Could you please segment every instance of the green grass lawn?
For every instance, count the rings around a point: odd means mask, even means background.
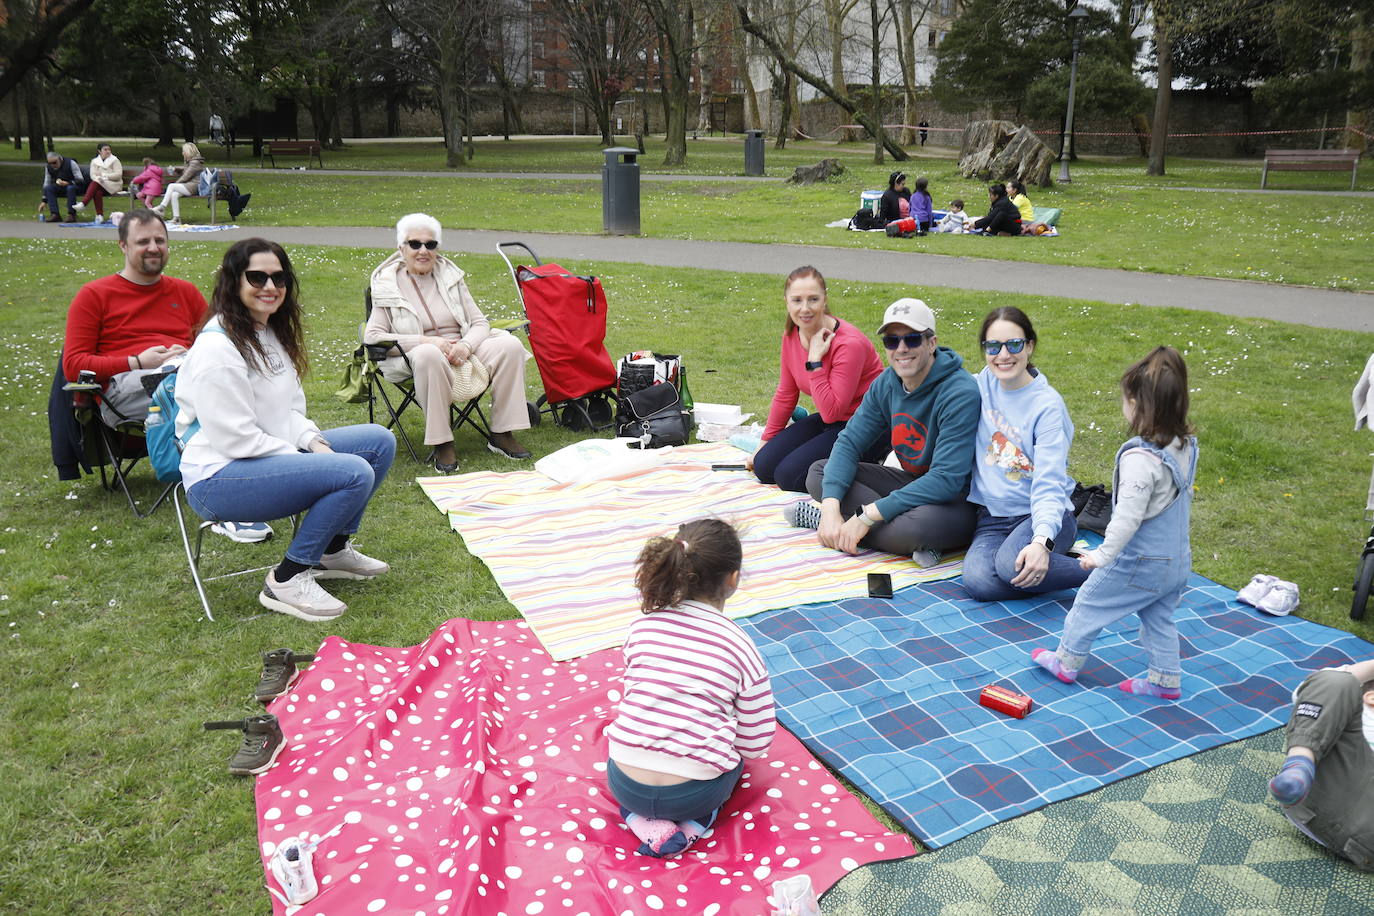
[[[0,661],[5,671],[6,714],[0,722],[0,910],[29,914],[254,913],[268,909],[256,852],[252,784],[223,772],[238,736],[200,731],[201,721],[249,715],[259,653],[282,645],[309,651],[328,633],[370,644],[413,645],[449,616],[496,619],[515,615],[483,565],[471,557],[413,481],[423,468],[402,455],[373,503],[358,543],[391,563],[394,572],[376,582],[338,585],[350,612],[324,628],[261,610],[256,575],[211,584],[217,622],[201,620],[169,509],[141,522],[93,479],[60,483],[49,462],[45,408],[68,302],[81,283],[120,267],[118,252],[107,240],[0,241],[0,338],[10,356],[3,416],[9,445],[0,472]],[[1302,589],[1301,615],[1372,638],[1374,620],[1349,621],[1350,584],[1367,525],[1362,516],[1374,438],[1351,429],[1349,391],[1374,343],[1374,335],[1344,334],[1202,313],[998,294],[996,304],[1019,304],[1035,319],[1041,339],[1036,361],[1066,399],[1077,428],[1070,471],[1085,483],[1108,481],[1112,456],[1125,435],[1115,384],[1123,368],[1154,344],[1173,343],[1187,354],[1202,449],[1193,522],[1194,568],[1233,588],[1262,571],[1296,580]],[[577,263],[603,278],[611,304],[607,347],[614,356],[644,346],[685,354],[695,397],[764,413],[774,384],[781,322],[780,279],[602,263]],[[292,251],[301,277],[314,370],[305,383],[313,417],[325,427],[361,421],[366,410],[331,397],[361,319],[360,289],[379,252],[301,247]],[[830,288],[836,314],[871,329],[889,300],[915,292],[937,307],[943,342],[971,355],[978,322],[994,302],[988,294],[836,281]],[[463,256],[474,293],[493,318],[517,315],[513,289],[497,257]],[[224,243],[176,241],[171,272],[208,289]],[[243,547],[210,536],[207,572],[277,562],[284,540]],[[512,468],[464,433],[458,445],[464,471]],[[522,436],[538,456],[574,440],[572,433],[545,425]],[[157,492],[144,471],[136,483],[143,499]],[[408,419],[412,435],[421,432],[418,412]],[[540,388],[531,365],[530,395]]]
[[[852,248],[897,250],[1295,284],[1354,290],[1374,290],[1374,258],[1370,258],[1367,227],[1374,223],[1374,198],[1210,193],[1173,189],[1166,185],[1141,186],[1144,176],[1118,163],[1091,162],[1075,167],[1075,182],[1032,193],[1036,204],[1063,208],[1062,237],[1051,239],[1002,239],[935,235],[911,240],[826,228],[826,223],[853,215],[862,190],[885,187],[888,168],[858,162],[834,183],[800,188],[782,183],[642,182],[642,232],[655,237],[747,242],[776,242]],[[255,196],[240,221],[243,225],[386,225],[405,212],[424,209],[449,227],[598,234],[602,224],[599,180],[433,179],[343,176],[317,171],[277,174],[247,173],[238,176],[241,187]],[[986,212],[987,195],[983,185],[959,176],[951,159],[931,159],[907,165],[913,175],[928,175],[937,207],[961,196],[970,214]],[[32,171],[0,167],[0,218],[32,218],[38,195]],[[193,223],[209,220],[205,201],[184,201],[182,216]],[[1214,164],[1205,168],[1234,172],[1240,167]]]

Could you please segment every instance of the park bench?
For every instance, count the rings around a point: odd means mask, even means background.
[[[272,167],[276,168],[275,157],[280,156],[294,156],[306,158],[308,167],[312,157],[323,168],[321,144],[317,141],[295,141],[274,140],[263,143],[260,159],[260,168],[265,161],[271,161]]]
[[[1355,189],[1360,152],[1354,149],[1342,150],[1332,150],[1270,149],[1265,152],[1261,181],[1261,189],[1266,188],[1268,171],[1343,171],[1349,168],[1351,175],[1350,190]]]
[[[137,207],[137,200],[130,182],[142,172],[142,167],[136,168],[124,167],[122,171],[124,189],[116,194],[107,194],[106,198],[121,197],[127,198],[129,202],[128,210],[132,212]],[[182,202],[197,199],[207,200],[209,208],[211,224],[215,224],[218,198],[218,194],[212,194],[207,197],[198,196],[182,198]],[[163,188],[165,193],[166,187],[175,182],[175,178],[164,178]],[[224,171],[220,170],[219,175],[222,182]]]

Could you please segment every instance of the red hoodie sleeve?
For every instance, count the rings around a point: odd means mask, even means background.
[[[857,338],[841,323],[835,339],[822,362],[822,368],[810,373],[811,395],[822,418],[827,424],[849,420],[862,395],[859,388],[863,380],[866,358],[865,347],[871,350],[873,346],[864,338]]]
[[[799,388],[795,380],[795,371],[804,371],[805,356],[796,340],[796,335],[793,330],[784,334],[780,349],[779,382],[772,401],[766,426],[761,436],[762,441],[768,441],[785,427],[799,399]]]

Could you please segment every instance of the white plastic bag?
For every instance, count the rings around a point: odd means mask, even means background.
[[[559,483],[586,482],[603,479],[659,465],[672,448],[639,449],[639,439],[622,437],[611,439],[586,439],[563,448],[536,461],[535,469]]]
[[[773,883],[769,901],[775,908],[771,916],[821,916],[818,899],[808,875],[802,874]]]

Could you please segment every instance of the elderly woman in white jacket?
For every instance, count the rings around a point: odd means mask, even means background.
[[[421,212],[404,216],[396,225],[397,250],[372,272],[370,283],[372,310],[363,338],[368,345],[393,340],[401,349],[382,362],[383,375],[397,382],[413,375],[418,403],[425,414],[425,442],[434,448],[431,458],[440,474],[458,470],[448,409],[452,399],[453,369],[475,356],[490,372],[492,403],[490,451],[516,460],[532,457],[516,438],[513,432],[530,427],[524,387],[524,365],[528,355],[518,340],[506,330],[492,329],[464,282],[465,272],[438,252],[443,229],[437,220]]]

